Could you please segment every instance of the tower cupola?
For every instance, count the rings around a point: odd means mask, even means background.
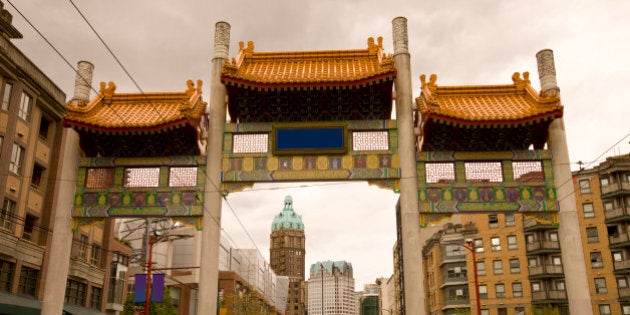
[[[288,229],[295,230],[304,231],[304,225],[301,216],[296,213],[293,208],[292,201],[292,197],[289,195],[287,195],[284,200],[284,206],[282,211],[274,217],[272,224],[272,231],[283,229]]]

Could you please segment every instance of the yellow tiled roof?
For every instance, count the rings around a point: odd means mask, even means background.
[[[437,76],[432,74],[428,83],[424,75],[421,76],[421,94],[416,100],[417,107],[424,120],[431,118],[464,125],[491,124],[520,124],[552,116],[561,118],[563,108],[557,95],[547,95],[536,93],[529,80],[529,73],[525,72],[522,79],[519,73],[515,73],[512,77],[514,84],[505,85],[467,86],[457,86],[441,87],[436,84]]]
[[[283,86],[313,84],[359,84],[381,78],[395,75],[395,68],[391,55],[383,53],[382,38],[378,37],[378,43],[374,43],[374,38],[368,38],[368,49],[283,52],[254,52],[254,43],[249,41],[246,48],[241,41],[239,54],[232,61],[225,64],[222,73],[222,82],[258,86]]]
[[[64,120],[64,126],[105,132],[146,131],[155,131],[184,124],[196,125],[205,111],[206,104],[201,97],[201,80],[197,81],[196,88],[192,81],[188,80],[188,89],[183,92],[129,93],[115,93],[116,85],[111,81],[107,86],[101,81],[101,88],[98,95],[87,104],[82,103],[74,104],[70,101]]]

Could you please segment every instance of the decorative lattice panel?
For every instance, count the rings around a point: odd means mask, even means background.
[[[105,188],[112,187],[114,182],[115,168],[91,168],[87,170],[85,185],[86,188]]]
[[[264,153],[268,152],[268,133],[261,133],[257,134],[233,134],[233,153]]]
[[[453,163],[428,163],[425,165],[426,169],[426,183],[449,183],[455,181],[455,169]]]
[[[537,161],[514,161],[512,164],[513,170],[514,180],[522,182],[544,182],[544,177],[543,170],[541,162]]]
[[[364,131],[360,132],[353,132],[352,135],[353,147],[353,151],[364,151],[385,150],[389,150],[388,133],[387,131]]]
[[[197,183],[197,167],[172,167],[169,171],[169,187],[195,187]]]
[[[466,181],[471,182],[502,182],[503,180],[502,167],[500,162],[465,162],[465,169]]]
[[[130,188],[137,187],[158,187],[159,183],[159,179],[160,169],[156,167],[157,168],[129,168],[125,169],[124,187]]]

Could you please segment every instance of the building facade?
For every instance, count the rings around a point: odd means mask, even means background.
[[[286,276],[290,279],[286,310],[286,315],[301,315],[305,314],[305,299],[306,295],[305,274],[305,238],[304,225],[300,216],[295,213],[291,196],[286,196],[284,200],[284,206],[281,212],[275,216],[271,226],[270,245],[270,265],[277,275]]]
[[[47,274],[58,272],[50,265],[52,232],[51,227],[55,226],[55,214],[58,201],[57,194],[60,188],[61,167],[64,132],[62,122],[67,107],[66,95],[10,41],[23,37],[12,25],[12,16],[0,1],[0,94],[2,98],[0,113],[0,167],[5,175],[0,182],[0,198],[3,202],[0,214],[0,311],[10,314],[39,314],[44,296]],[[114,240],[112,221],[107,221],[76,230],[74,234],[65,293],[63,307],[67,312],[86,314],[114,314],[122,309],[126,285],[118,280],[119,273],[125,273],[130,249]],[[69,102],[83,101],[75,98]]]
[[[630,244],[630,155],[626,154],[608,157],[605,161],[594,167],[573,172],[574,177],[573,183],[576,200],[584,250],[585,262],[588,274],[590,295],[593,302],[593,313],[598,314],[630,314]]]
[[[325,261],[313,264],[310,268],[310,274],[308,282],[308,314],[313,315],[333,314],[342,315],[356,315],[357,309],[354,289],[355,285],[352,266],[349,262],[343,261]]]

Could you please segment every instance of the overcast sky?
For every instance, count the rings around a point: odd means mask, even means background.
[[[215,22],[225,21],[231,24],[230,58],[237,54],[239,41],[254,41],[256,51],[279,51],[333,49],[363,49],[367,47],[367,37],[382,36],[386,52],[393,53],[391,22],[397,16],[407,17],[412,68],[412,83],[415,98],[419,93],[419,75],[437,73],[437,85],[511,84],[511,73],[529,71],[533,86],[539,90],[535,54],[546,47],[554,50],[558,84],[561,90],[571,161],[594,166],[598,157],[630,153],[630,107],[626,98],[630,79],[630,1],[624,1],[421,1],[323,0],[209,1],[115,0],[101,1],[73,0],[75,4],[113,51],[143,91],[184,91],[186,79],[204,80],[204,97],[207,101]],[[284,196],[292,194],[295,210],[303,216],[307,240],[307,268],[317,260],[347,260],[353,264],[357,290],[380,276],[390,276],[392,272],[392,249],[395,239],[394,205],[398,197],[391,192],[370,187],[365,183],[293,183],[291,188],[278,189],[268,185],[258,185],[248,192],[231,194],[223,208],[224,231],[242,248],[254,247],[234,216],[235,212],[264,256],[268,259],[270,225],[274,215],[282,209]],[[75,67],[78,60],[87,60],[95,64],[94,87],[101,81],[115,81],[118,92],[139,92],[68,0],[10,0]],[[13,22],[25,38],[12,41],[71,98],[75,73],[5,0],[5,6],[14,16]]]

